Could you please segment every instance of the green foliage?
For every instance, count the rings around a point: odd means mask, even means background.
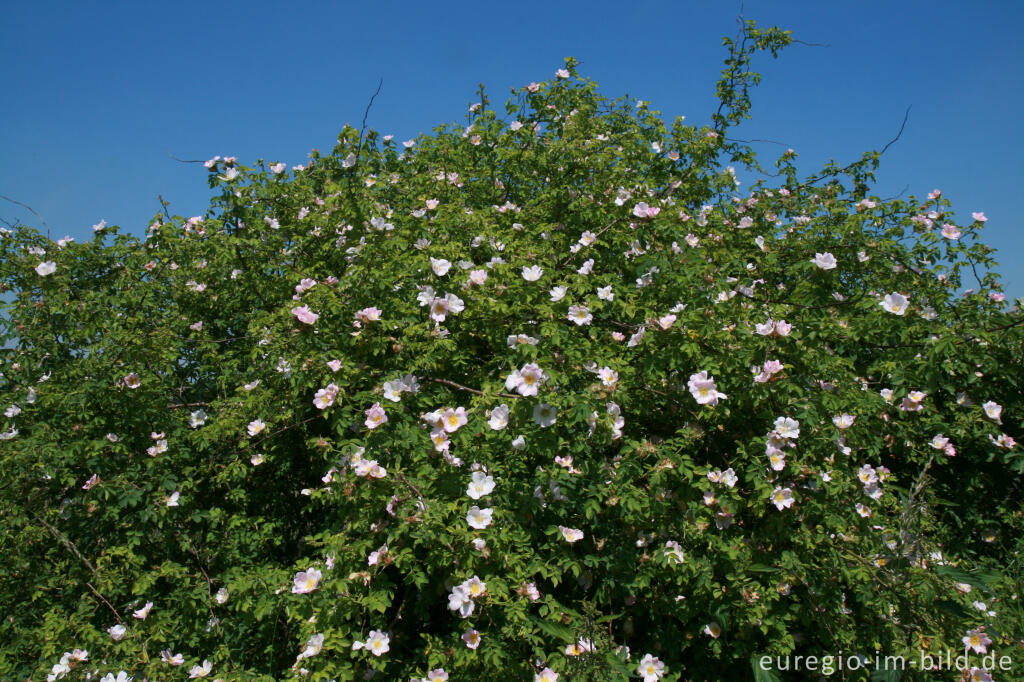
[[[880,200],[869,193],[880,153],[801,181],[790,152],[741,195],[730,162],[758,171],[753,152],[727,136],[749,113],[753,54],[784,48],[790,35],[749,25],[730,49],[711,126],[667,125],[646,104],[607,99],[568,62],[556,79],[517,90],[499,115],[482,90],[465,126],[446,125],[408,145],[346,126],[330,154],[313,153],[305,168],[214,159],[208,179],[217,193],[205,217],[156,216],[143,240],[107,228],[88,243],[54,243],[23,225],[0,239],[4,316],[0,400],[7,412],[0,449],[0,596],[9,606],[0,625],[0,679],[125,671],[139,679],[183,679],[206,659],[218,679],[406,680],[443,667],[455,680],[530,679],[546,667],[571,680],[628,679],[654,657],[663,664],[648,679],[782,679],[756,665],[761,655],[958,650],[965,632],[984,626],[995,651],[1010,653],[1021,639],[1021,478],[1022,317],[1002,304],[990,249],[978,240],[984,220],[957,221],[946,198]],[[88,650],[88,661],[54,667],[73,647]]]

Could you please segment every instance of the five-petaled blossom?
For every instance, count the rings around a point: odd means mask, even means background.
[[[882,308],[888,312],[901,316],[905,314],[909,304],[909,299],[905,296],[899,293],[890,293],[885,296],[879,304]]]
[[[970,649],[979,654],[983,654],[987,653],[987,648],[992,642],[988,635],[981,629],[968,630],[962,640],[964,644],[965,650]]]
[[[816,253],[814,258],[810,261],[819,268],[825,270],[830,270],[835,268],[837,264],[835,256],[828,252],[823,253]]]
[[[643,678],[643,682],[657,682],[665,673],[665,664],[658,658],[648,653],[639,661],[637,672]]]
[[[316,407],[320,409],[325,409],[333,405],[340,390],[336,384],[331,383],[327,387],[319,389],[315,394],[313,402]]]
[[[492,430],[502,430],[508,425],[509,415],[509,408],[506,404],[502,404],[492,410],[489,417],[488,424]]]
[[[556,422],[557,414],[554,407],[545,403],[540,403],[533,409],[533,418],[536,423],[543,428],[550,427]]]
[[[153,606],[153,602],[149,601],[143,607],[137,610],[133,611],[133,616],[137,619],[144,620],[148,617],[149,613]]]
[[[354,641],[352,645],[352,650],[358,650],[364,648],[374,655],[378,657],[389,651],[389,636],[380,630],[371,630],[365,641]]]
[[[588,325],[592,322],[593,317],[589,310],[586,306],[574,305],[568,309],[567,319],[573,322],[578,326]]]
[[[293,582],[292,593],[299,594],[305,594],[316,590],[322,577],[321,571],[312,567],[305,571],[299,571],[294,577]]]
[[[492,523],[493,509],[489,508],[481,509],[475,505],[468,510],[466,518],[467,522],[470,527],[476,529],[485,529]]]
[[[566,542],[570,543],[574,543],[580,540],[584,537],[584,533],[582,530],[559,525],[558,528]]]
[[[204,659],[201,665],[193,666],[190,670],[189,678],[191,679],[206,678],[212,671],[212,664],[208,659]]]
[[[534,675],[534,682],[557,682],[559,678],[559,675],[548,667],[546,667],[542,670]]]
[[[907,412],[917,412],[923,410],[923,405],[922,404],[927,395],[926,393],[919,391],[911,391],[903,400],[900,406],[900,410]]]
[[[716,406],[720,399],[726,399],[727,395],[718,391],[713,377],[709,377],[706,370],[690,376],[688,383],[689,390],[698,404]]]
[[[494,479],[489,475],[481,471],[473,472],[469,486],[467,490],[467,495],[471,498],[475,500],[489,494],[494,490],[495,484]]]
[[[1002,406],[992,401],[988,401],[982,404],[982,407],[987,417],[1001,424],[1001,418]]]
[[[772,502],[780,511],[787,508],[791,507],[795,501],[790,488],[777,487],[772,494]]]
[[[364,423],[367,428],[372,430],[380,426],[388,421],[386,413],[384,409],[378,401],[371,407],[365,411],[366,419]]]
[[[461,637],[461,638],[469,649],[477,649],[479,646],[481,637],[479,631],[469,628]]]
[[[522,276],[524,280],[532,282],[532,281],[536,281],[543,275],[543,269],[539,266],[535,265],[533,266],[523,266],[522,271]]]
[[[431,257],[430,259],[431,263],[431,268],[436,275],[443,276],[448,272],[452,265],[450,261],[446,259],[439,259]]]
[[[302,323],[311,325],[316,323],[319,317],[319,314],[312,312],[307,305],[303,305],[291,309],[291,313]]]

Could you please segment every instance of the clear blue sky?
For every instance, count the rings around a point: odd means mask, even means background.
[[[358,125],[379,78],[385,82],[370,115],[370,126],[403,139],[462,118],[479,82],[486,83],[493,102],[503,102],[510,88],[550,77],[569,54],[581,60],[580,72],[596,80],[605,94],[641,97],[669,118],[686,114],[690,123],[706,123],[715,106],[714,88],[724,55],[720,37],[735,34],[739,0],[592,0],[585,2],[262,2],[56,2],[6,2],[0,26],[0,61],[4,66],[4,104],[0,109],[0,193],[34,207],[50,225],[52,237],[91,238],[91,225],[102,219],[141,235],[163,196],[181,216],[204,213],[209,195],[203,166],[172,161],[234,154],[247,164],[257,158],[303,164],[310,148],[330,149],[343,123]],[[777,140],[796,149],[807,173],[831,157],[846,163],[895,136],[907,106],[913,106],[905,132],[884,158],[876,193],[883,197],[942,189],[964,220],[973,210],[987,213],[987,242],[997,248],[1009,297],[1024,297],[1024,236],[1019,197],[1024,189],[1024,40],[1024,3],[1017,1],[746,0],[744,16],[792,30],[797,38],[829,47],[792,46],[776,61],[764,57],[757,65],[765,79],[754,97],[753,118],[736,135]],[[40,225],[28,211],[0,200],[0,217]],[[763,144],[767,160],[780,148]]]

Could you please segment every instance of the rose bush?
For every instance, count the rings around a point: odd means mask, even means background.
[[[550,81],[526,85],[499,111],[481,90],[465,125],[447,125],[409,142],[346,126],[333,150],[297,167],[216,157],[206,164],[216,195],[206,216],[157,215],[143,239],[100,225],[94,241],[53,241],[20,224],[2,237],[3,326],[0,551],[0,676],[4,679],[180,679],[441,680],[778,679],[755,664],[760,655],[836,652],[903,654],[964,646],[1020,656],[1021,510],[1022,318],[1004,304],[990,249],[980,241],[985,216],[959,217],[944,197],[883,200],[870,193],[879,153],[801,179],[791,150],[766,171],[749,148],[728,136],[750,111],[751,57],[789,44],[789,33],[748,24],[730,50],[718,89],[721,106],[704,127],[664,122],[645,103],[606,99],[569,59]],[[743,191],[731,163],[762,179]]]

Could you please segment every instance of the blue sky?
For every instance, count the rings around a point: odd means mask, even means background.
[[[596,80],[606,95],[642,98],[669,118],[685,114],[690,123],[705,123],[715,107],[714,88],[724,55],[720,37],[735,34],[739,0],[655,0],[567,2],[261,2],[34,2],[7,3],[0,27],[0,63],[5,64],[4,106],[0,108],[0,194],[32,206],[49,223],[52,237],[88,238],[99,219],[141,235],[164,196],[174,214],[203,214],[209,198],[204,167],[172,161],[234,154],[245,164],[258,158],[302,164],[311,148],[330,149],[343,123],[358,124],[380,78],[384,84],[368,119],[371,127],[404,139],[462,117],[482,81],[494,102],[503,102],[510,88],[551,77],[569,54],[581,60],[580,73]],[[1024,233],[1017,200],[1024,181],[1024,132],[1018,123],[1024,102],[1023,2],[746,0],[745,17],[793,30],[796,38],[828,47],[792,46],[776,62],[765,56],[755,66],[765,77],[754,97],[753,118],[736,135],[776,140],[796,149],[808,174],[830,158],[849,163],[866,150],[883,146],[897,133],[906,107],[912,107],[904,135],[884,156],[876,193],[884,197],[941,189],[965,221],[973,210],[987,213],[986,242],[996,247],[1009,297],[1024,297]],[[0,200],[0,218],[40,225],[31,212]],[[762,144],[766,161],[782,148]]]

